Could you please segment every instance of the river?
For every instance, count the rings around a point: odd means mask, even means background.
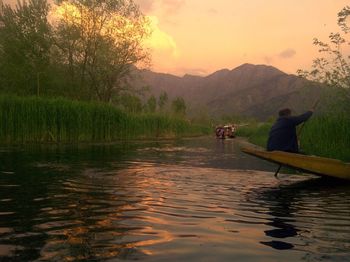
[[[110,144],[78,145],[34,145],[0,147],[0,261],[119,261],[124,260],[167,261],[350,261],[350,184],[317,178],[311,175],[283,174],[277,179],[272,175],[277,166],[239,152],[240,143],[234,139],[222,141],[209,137],[156,141],[133,141]]]

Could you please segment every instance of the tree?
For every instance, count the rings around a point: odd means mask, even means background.
[[[181,97],[176,97],[172,102],[172,110],[176,115],[185,116],[186,114],[186,105],[184,99]]]
[[[47,15],[49,11],[49,6],[46,0],[30,0],[28,1],[18,2],[14,9],[9,5],[4,5],[0,3],[0,62],[0,78],[2,83],[3,91],[21,94],[39,94],[40,81],[47,78],[47,74],[50,63],[51,33],[51,29],[47,19]]]
[[[119,103],[117,104],[121,105],[124,110],[130,113],[141,113],[143,108],[141,99],[135,95],[129,94],[125,93],[127,94],[122,94],[119,98]]]
[[[165,107],[168,102],[168,96],[166,92],[164,90],[160,95],[158,101],[159,110],[162,111],[163,111]]]
[[[328,102],[330,98],[333,100],[333,104],[339,106],[340,104],[350,109],[350,56],[344,53],[346,49],[350,44],[349,34],[350,30],[349,24],[350,6],[345,6],[338,14],[338,22],[341,32],[331,33],[329,36],[329,43],[324,42],[314,37],[314,45],[318,47],[322,56],[313,60],[312,69],[311,71],[303,70],[298,70],[298,74],[311,80],[322,83],[324,86],[333,88],[331,90],[327,90],[326,95]]]
[[[152,95],[147,101],[147,111],[151,112],[149,113],[154,113],[156,110],[157,102],[155,96]]]
[[[55,29],[56,36],[55,41],[57,47],[56,51],[61,62],[67,66],[68,71],[71,81],[75,83],[82,95],[89,99],[97,99],[101,101],[110,102],[113,95],[119,95],[127,86],[125,81],[129,75],[133,65],[143,62],[147,62],[148,54],[142,45],[142,40],[149,35],[146,18],[140,13],[138,8],[132,0],[59,0],[57,8],[55,12],[56,16]]]

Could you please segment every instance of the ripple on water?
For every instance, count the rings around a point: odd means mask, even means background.
[[[0,257],[13,257],[15,253],[20,257],[23,243],[28,250],[39,252],[36,257],[40,260],[87,260],[130,259],[169,260],[178,261],[182,259],[206,260],[241,260],[260,261],[262,255],[268,260],[279,260],[294,261],[308,258],[311,262],[326,256],[332,259],[348,259],[350,247],[350,193],[343,192],[348,186],[328,187],[317,180],[309,181],[309,177],[290,176],[287,180],[277,180],[268,172],[234,170],[203,167],[135,162],[120,169],[106,170],[102,168],[87,168],[65,176],[53,176],[47,183],[46,188],[42,182],[43,192],[27,199],[28,209],[22,210],[12,203],[22,201],[19,195],[0,196],[1,202],[5,204],[0,209]],[[164,150],[191,153],[197,151],[207,153],[200,149],[190,150],[181,147]],[[29,231],[34,233],[26,236],[28,242],[23,241],[24,234]],[[5,181],[1,186],[16,185]],[[14,218],[10,227],[7,217]],[[156,150],[151,147],[143,150]],[[282,253],[287,249],[290,253]],[[25,185],[19,184],[20,189]]]

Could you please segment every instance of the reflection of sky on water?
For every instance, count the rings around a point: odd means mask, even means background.
[[[218,141],[210,138],[173,141],[150,142],[138,142],[125,144],[48,148],[1,151],[0,177],[0,258],[10,260],[86,260],[133,259],[157,261],[203,260],[240,261],[294,261],[303,259],[307,261],[318,261],[323,259],[344,261],[349,260],[350,218],[350,195],[349,186],[321,180],[307,180],[312,177],[288,176],[282,175],[280,180],[275,179],[272,172],[275,166],[246,155],[241,154],[235,140]]]

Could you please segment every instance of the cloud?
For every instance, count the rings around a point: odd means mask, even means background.
[[[211,8],[206,11],[210,14],[214,14],[214,15],[218,14],[218,10],[214,8]]]
[[[187,0],[162,0],[158,1],[154,0],[135,0],[135,2],[140,8],[144,13],[148,14],[156,10],[160,11],[165,15],[170,15],[175,14],[185,5],[186,1]]]
[[[162,5],[164,9],[167,14],[173,14],[178,12],[181,8],[181,7],[185,5],[186,1],[187,0],[163,0],[162,3]]]
[[[166,54],[171,56],[176,59],[179,55],[179,51],[177,47],[176,43],[172,36],[167,33],[163,31],[159,28],[159,21],[157,17],[155,16],[147,16],[150,22],[149,25],[152,32],[150,38],[145,41],[146,46],[152,49],[153,53],[161,53],[164,55]]]
[[[204,76],[208,75],[208,70],[203,68],[191,68],[182,67],[174,69],[174,73],[175,73],[179,75],[185,75],[185,74],[189,75],[200,76]]]
[[[148,13],[152,11],[154,7],[155,1],[153,0],[135,0],[135,3],[139,6],[141,11],[145,13]]]
[[[295,50],[291,48],[288,48],[284,50],[278,54],[279,57],[284,59],[288,59],[294,57],[296,55],[296,51]]]

